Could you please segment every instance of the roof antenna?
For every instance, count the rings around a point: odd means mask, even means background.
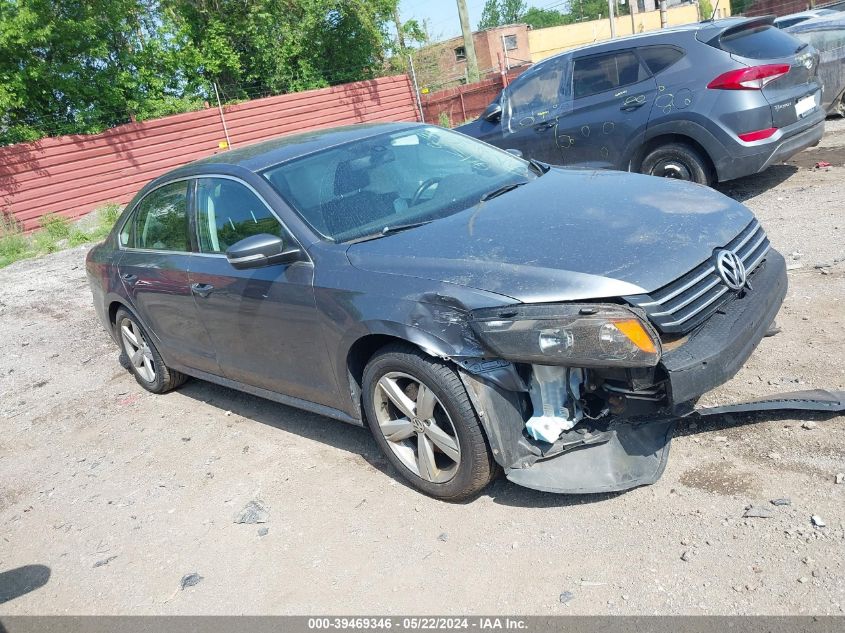
[[[718,9],[719,3],[720,0],[716,0],[716,2],[713,8],[713,10],[709,19],[703,21],[705,21],[705,22],[709,21],[710,22],[714,21],[716,13]]]

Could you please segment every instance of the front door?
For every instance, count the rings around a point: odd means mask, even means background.
[[[222,373],[229,379],[320,404],[336,405],[337,384],[330,365],[316,309],[313,288],[313,265],[305,256],[302,261],[253,269],[237,270],[229,264],[224,254],[226,249],[241,239],[257,234],[277,235],[288,241],[293,239],[266,204],[250,187],[238,180],[221,177],[198,178],[195,200],[196,223],[199,251],[189,279],[195,302],[213,344]]]
[[[527,71],[513,82],[503,93],[502,139],[495,143],[504,149],[519,149],[526,158],[531,158],[553,164],[561,164],[562,156],[558,136],[559,120],[566,115],[572,105],[568,91],[569,57],[545,62],[534,69]]]
[[[188,198],[189,180],[179,180],[154,189],[139,202],[121,234],[121,245],[124,249],[118,267],[119,275],[133,308],[156,342],[158,348],[168,365],[178,368],[184,366],[212,372],[216,371],[216,361],[204,328],[199,321],[190,288],[188,271],[192,260],[188,216]]]
[[[632,49],[595,55],[576,57],[573,64],[573,103],[571,113],[559,120],[557,137],[564,165],[627,170],[631,152],[642,144],[651,108],[657,94],[657,83]]]

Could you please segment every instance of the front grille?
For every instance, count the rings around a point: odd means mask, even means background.
[[[687,333],[699,325],[737,293],[725,285],[716,271],[712,257],[683,276],[649,295],[640,295],[626,298],[631,303],[645,310],[651,322],[664,334]],[[738,255],[742,260],[750,280],[753,271],[763,260],[770,247],[769,240],[756,218],[735,238],[724,247]]]

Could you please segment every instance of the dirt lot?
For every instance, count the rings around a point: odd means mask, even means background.
[[[148,394],[118,365],[116,349],[95,318],[84,273],[82,248],[0,269],[0,574],[29,564],[49,567],[49,579],[43,587],[0,605],[6,614],[387,613],[645,614],[839,614],[845,612],[845,485],[834,484],[835,473],[845,471],[845,418],[826,415],[725,416],[680,428],[665,475],[659,483],[623,494],[583,497],[538,494],[501,480],[471,504],[449,505],[419,495],[398,481],[366,431],[195,380],[165,397]],[[790,265],[790,292],[778,320],[783,332],[764,341],[737,378],[704,399],[706,404],[726,403],[777,392],[815,387],[845,389],[845,121],[831,121],[823,144],[760,176],[733,183],[723,189],[754,209]],[[234,516],[253,498],[270,508],[267,524],[234,524]],[[771,518],[742,518],[749,503],[771,509]],[[203,579],[181,590],[180,579],[195,572]],[[810,169],[821,158],[834,164],[830,171]],[[792,505],[774,506],[769,500],[788,498]],[[815,513],[827,527],[811,525]]]

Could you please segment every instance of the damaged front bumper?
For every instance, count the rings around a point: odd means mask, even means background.
[[[764,336],[783,302],[787,287],[784,257],[772,249],[750,279],[752,287],[724,306],[678,345],[665,353],[657,367],[646,370],[589,370],[584,380],[585,407],[583,417],[551,443],[537,440],[526,433],[526,422],[536,408],[529,395],[530,379],[519,380],[520,371],[509,364],[495,362],[462,368],[460,374],[488,436],[495,458],[512,482],[538,490],[561,493],[594,493],[620,491],[655,482],[662,474],[668,458],[669,448],[677,418],[692,412],[694,399],[731,378],[743,365]]]

